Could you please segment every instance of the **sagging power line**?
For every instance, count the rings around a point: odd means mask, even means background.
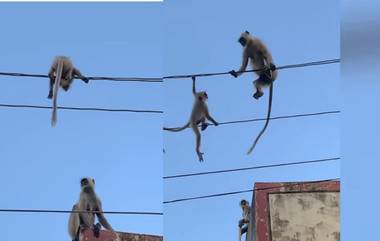
[[[114,81],[125,82],[155,82],[159,83],[163,82],[163,79],[175,79],[197,77],[202,77],[222,75],[229,75],[231,72],[216,72],[212,73],[200,73],[196,74],[174,75],[170,75],[162,77],[86,77],[90,80]],[[341,59],[327,59],[329,60],[324,60],[308,62],[296,64],[285,65],[276,67],[277,70],[282,69],[296,68],[312,66],[339,63]],[[0,72],[0,76],[28,77],[45,78],[49,78],[48,75],[42,74],[34,74],[11,72]],[[261,71],[264,69],[258,69],[254,70],[249,70],[243,71],[243,73],[250,72],[254,72]]]
[[[60,210],[40,209],[0,209],[0,212],[4,212],[23,213],[96,213],[111,214],[130,215],[157,215],[161,216],[164,214],[161,212],[147,212],[127,211],[102,211],[104,212],[96,211],[84,211]]]
[[[312,113],[296,114],[292,115],[288,115],[273,117],[272,116],[269,120],[289,119],[292,118],[306,117],[322,115],[337,114],[341,113],[340,112],[339,110],[334,110],[332,111],[316,112]],[[264,121],[267,119],[265,118],[255,118],[253,119],[238,120],[221,122],[217,123],[220,125],[236,124],[252,122]],[[207,123],[207,125],[209,125],[213,126],[215,125],[211,123]],[[180,128],[178,127],[173,127],[176,128]],[[189,128],[191,127],[186,127]]]
[[[189,177],[194,176],[198,176],[216,174],[227,173],[234,172],[251,170],[258,169],[272,168],[276,167],[289,166],[307,164],[319,163],[326,162],[330,162],[340,160],[340,157],[336,157],[332,158],[329,158],[313,160],[306,161],[292,162],[283,163],[267,165],[254,166],[250,167],[241,168],[229,169],[213,171],[203,172],[194,173],[182,174],[166,176],[163,177],[163,179],[171,179]]]
[[[75,107],[59,106],[58,109],[66,110],[83,111],[92,111],[113,112],[124,112],[145,113],[163,113],[163,111],[157,110],[147,110],[127,109],[116,109],[102,108],[82,107]],[[52,107],[51,106],[31,105],[26,105],[6,104],[0,104],[0,107],[8,108],[12,108],[41,109],[52,109]]]
[[[167,204],[181,202],[195,200],[211,198],[218,197],[227,196],[245,193],[262,190],[268,190],[272,189],[279,188],[279,186],[272,186],[274,187],[269,187],[252,189],[237,191],[220,193],[193,197],[177,199],[162,202],[164,203],[162,204]],[[314,181],[309,181],[305,183],[297,183],[285,184],[284,187],[294,186],[298,186],[310,184],[320,183],[332,181],[336,181],[341,180],[338,178],[332,178],[334,179],[329,179]]]
[[[110,81],[129,82],[148,82],[159,83],[163,82],[162,78],[158,77],[87,77],[88,80],[95,80]],[[13,72],[0,72],[0,75],[5,76],[22,77],[26,77],[45,78],[49,78],[49,75],[37,74],[17,73]],[[80,78],[75,78],[78,79]]]
[[[309,62],[296,64],[286,65],[276,67],[277,70],[282,69],[298,68],[311,66],[322,65],[338,63],[340,62],[340,59],[327,59],[329,60],[324,60]],[[171,75],[163,77],[163,79],[178,79],[182,78],[201,77],[215,76],[222,75],[230,75],[230,74],[229,70],[228,72],[224,72],[204,73],[193,74],[179,75]],[[240,72],[236,72],[238,73],[255,72],[266,70],[264,69],[256,69],[252,70],[248,70]]]

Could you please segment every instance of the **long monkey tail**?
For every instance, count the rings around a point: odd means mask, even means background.
[[[247,153],[248,156],[251,152],[252,152],[260,138],[265,131],[269,123],[271,112],[272,103],[273,89],[273,82],[270,86],[269,97],[268,109],[267,116],[265,124],[263,128],[256,138],[253,144],[249,149]]]
[[[63,61],[62,59],[58,59],[57,70],[57,72],[54,84],[53,93],[53,109],[52,111],[51,124],[53,128],[56,124],[57,120],[57,97],[61,79],[62,75],[63,67]]]
[[[188,122],[188,123],[181,127],[171,128],[169,128],[163,127],[163,130],[175,132],[178,132],[183,130],[189,127],[190,126],[190,122]]]

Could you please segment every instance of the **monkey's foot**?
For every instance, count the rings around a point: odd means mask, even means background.
[[[199,158],[199,162],[203,162],[204,161],[203,156],[204,153],[200,152],[197,152],[198,158]]]
[[[94,224],[94,235],[97,239],[98,238],[100,234],[101,226],[98,222],[95,226]]]
[[[201,124],[201,131],[205,131],[203,130],[207,129],[208,125],[208,123],[204,122]]]
[[[53,92],[51,91],[50,90],[47,98],[50,99],[52,99],[53,95]]]
[[[275,64],[271,63],[269,64],[269,68],[271,71],[275,71],[276,69],[277,68]]]
[[[264,95],[264,93],[260,91],[256,91],[256,93],[252,96],[257,100]]]

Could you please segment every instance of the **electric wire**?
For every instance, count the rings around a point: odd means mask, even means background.
[[[168,204],[180,202],[196,200],[203,199],[219,197],[226,196],[234,195],[238,194],[247,193],[255,191],[267,190],[279,188],[278,184],[277,186],[267,187],[263,188],[259,188],[244,190],[229,192],[220,193],[193,197],[176,199],[172,200],[164,201],[163,204]],[[288,187],[295,186],[300,185],[298,186],[305,185],[319,183],[334,181],[338,181],[341,179],[337,178],[332,178],[334,179],[327,179],[323,180],[311,181],[299,183],[286,183],[282,186],[280,187]]]
[[[147,110],[127,109],[115,109],[103,108],[83,107],[77,107],[59,106],[58,109],[66,110],[83,111],[92,111],[113,112],[124,112],[145,113],[163,113],[163,111],[157,110]],[[0,104],[0,107],[9,108],[13,108],[42,109],[52,109],[52,107],[51,106],[33,105],[27,105],[19,104],[21,105],[13,104]]]
[[[87,79],[92,80],[112,81],[127,82],[149,82],[158,83],[163,82],[162,78],[156,77],[86,77]],[[14,72],[0,72],[0,75],[4,76],[23,77],[28,77],[45,78],[49,78],[48,75],[38,74],[17,73]],[[74,79],[78,79],[80,78],[76,78]]]
[[[295,165],[312,164],[316,163],[329,162],[336,161],[342,159],[339,157],[335,157],[333,158],[328,158],[313,160],[305,161],[291,162],[275,164],[267,165],[254,166],[241,168],[228,169],[213,171],[201,172],[193,173],[181,174],[165,176],[164,175],[163,179],[171,179],[188,177],[197,176],[208,175],[224,173],[236,172],[252,170],[259,169],[272,168],[276,167],[291,166]]]
[[[329,60],[324,60],[308,62],[296,64],[285,65],[277,67],[276,68],[277,70],[282,69],[298,68],[312,66],[323,65],[339,63],[341,59],[327,59]],[[172,75],[163,77],[163,79],[179,79],[183,78],[200,77],[216,76],[223,75],[229,75],[230,71],[226,72],[222,72],[204,73],[193,74],[177,75]],[[249,70],[238,72],[235,73],[242,73],[253,72],[262,71],[266,69],[255,69],[253,70]]]

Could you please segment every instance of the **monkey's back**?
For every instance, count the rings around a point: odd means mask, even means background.
[[[272,56],[269,50],[265,44],[258,38],[252,38],[248,41],[246,50],[253,68],[254,69],[259,70],[257,69],[262,69],[266,67],[265,65],[264,58],[267,59],[268,63],[270,63],[274,64]],[[278,74],[277,70],[273,70],[275,71],[272,71],[272,78],[274,81],[277,77],[277,73]],[[260,75],[264,73],[264,71],[256,71],[255,74]]]

